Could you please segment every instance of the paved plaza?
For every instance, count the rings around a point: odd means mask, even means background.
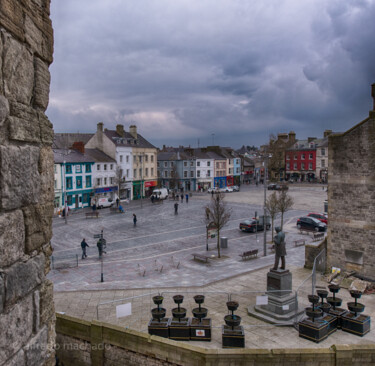
[[[206,231],[204,220],[204,208],[209,202],[211,195],[206,193],[193,193],[188,202],[179,203],[178,215],[174,214],[173,201],[167,200],[160,204],[153,204],[148,200],[132,202],[126,206],[124,214],[112,214],[109,209],[100,210],[100,217],[86,219],[83,211],[69,215],[67,226],[62,218],[54,218],[52,243],[55,266],[62,262],[73,266],[52,270],[47,277],[54,282],[56,311],[88,320],[97,319],[147,332],[153,294],[162,293],[165,299],[163,305],[167,310],[167,317],[174,305],[171,297],[177,293],[185,295],[184,306],[191,317],[191,309],[196,306],[192,297],[197,294],[206,294],[205,304],[214,327],[212,342],[193,342],[207,348],[221,348],[221,334],[220,327],[227,312],[225,304],[229,297],[241,303],[237,314],[242,317],[246,333],[246,348],[312,347],[326,347],[336,343],[367,343],[375,341],[372,332],[362,339],[339,331],[318,345],[299,338],[296,330],[292,327],[270,326],[248,315],[247,308],[255,304],[257,295],[262,295],[266,288],[266,275],[274,260],[274,256],[267,243],[267,256],[264,255],[264,233],[243,233],[238,228],[240,221],[254,216],[255,211],[262,215],[264,195],[263,186],[241,186],[241,192],[227,193],[225,200],[232,213],[230,221],[219,235],[228,238],[228,248],[221,248],[221,258],[217,257],[216,239],[209,239],[207,252]],[[307,294],[311,293],[311,271],[303,268],[305,248],[293,246],[293,241],[302,238],[312,244],[312,237],[300,234],[295,227],[297,218],[312,211],[321,213],[327,195],[325,188],[319,185],[294,185],[288,191],[295,201],[293,209],[284,216],[284,228],[287,240],[287,267],[293,274],[293,289],[297,290],[300,307],[308,306]],[[102,231],[107,242],[106,254],[100,262],[94,236]],[[116,305],[132,303],[132,316],[116,319]],[[363,297],[367,315],[375,315],[375,295],[367,295]],[[250,249],[258,249],[258,258],[242,261],[239,254]],[[88,258],[81,260],[80,243],[83,237],[89,243]],[[194,261],[191,253],[200,253],[210,256],[208,263]],[[340,293],[346,303],[351,296],[344,288]],[[322,287],[327,285],[318,274],[317,285]],[[133,212],[137,215],[138,220],[135,228],[132,220]],[[267,235],[267,241],[271,242],[271,231]],[[74,266],[76,256],[78,256],[78,266]]]

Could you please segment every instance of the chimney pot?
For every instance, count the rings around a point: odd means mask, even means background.
[[[120,137],[124,137],[125,135],[124,130],[124,126],[120,124],[119,124],[117,125],[116,126],[116,132]]]
[[[97,131],[99,131],[103,132],[103,124],[104,126],[103,122],[99,122],[97,125]]]
[[[135,140],[136,138],[137,140],[137,126],[135,125],[131,125],[129,128],[129,132]]]

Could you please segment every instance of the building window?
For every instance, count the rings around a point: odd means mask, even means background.
[[[73,184],[72,177],[67,177],[66,180],[66,189],[71,189],[73,188]]]
[[[135,168],[133,172],[133,177],[136,178],[137,178],[137,172]]]
[[[170,163],[170,167],[173,167],[174,166],[174,162],[171,161]]]
[[[157,162],[157,166],[159,169],[160,165],[159,162]]]
[[[301,165],[301,170],[305,170],[305,165],[303,162]]]
[[[139,155],[139,163],[142,163],[142,155]]]
[[[290,160],[290,156],[289,153],[286,157],[287,160]]]
[[[194,171],[190,171],[190,177],[193,178],[194,176]]]
[[[148,177],[148,168],[145,168],[145,177]]]
[[[65,170],[66,174],[71,174],[72,172],[72,167],[69,163],[69,165],[66,165]]]
[[[198,160],[197,165],[199,168],[200,166],[200,162]]]
[[[68,195],[67,198],[67,204],[68,206],[72,205],[73,201],[72,203],[72,195]]]
[[[129,169],[127,169],[126,172],[126,176],[129,177]]]
[[[107,177],[104,177],[104,184],[106,187],[107,183]]]
[[[216,164],[216,169],[219,169],[220,167],[220,165],[218,161]]]
[[[104,170],[107,170],[107,164],[104,164]]]
[[[85,167],[85,169],[86,173],[90,173],[91,171],[91,165],[90,164],[86,164]]]
[[[236,159],[236,163],[237,165],[240,164],[240,159]]]
[[[237,167],[236,170],[236,174],[239,174],[240,172],[240,168]]]
[[[54,168],[54,173],[57,173],[57,167],[55,163]]]
[[[167,178],[168,178],[168,171],[164,171],[164,177]]]
[[[207,167],[210,167],[210,161],[207,162]]]
[[[97,164],[97,169],[99,172],[100,168],[100,164]]]
[[[297,163],[294,163],[294,170],[297,170]]]
[[[287,163],[286,165],[286,169],[289,170],[290,168],[290,163]]]
[[[309,163],[309,170],[310,170],[314,169],[312,167],[312,163]]]
[[[154,176],[154,168],[151,168],[151,176]]]
[[[164,167],[167,168],[168,164],[169,163],[165,161],[164,163]]]
[[[190,164],[191,167],[195,166],[194,165],[194,161],[191,161]]]
[[[297,160],[298,156],[297,158],[297,155],[294,155],[294,160]]]
[[[160,177],[160,170],[157,170],[157,176]]]
[[[151,155],[151,163],[155,162],[154,161],[154,155]]]
[[[129,155],[126,155],[126,163],[129,163]]]
[[[325,156],[325,148],[322,148],[321,151],[321,155],[324,156]]]
[[[75,172],[77,173],[81,173],[81,165],[75,165]]]
[[[184,167],[187,167],[187,161],[184,161]]]
[[[120,163],[124,162],[123,161],[123,155],[120,155]]]
[[[142,180],[142,168],[139,168],[139,176]]]
[[[229,175],[233,174],[232,173],[232,168],[229,168]]]
[[[145,161],[147,164],[148,160],[148,155],[146,153],[145,157]]]
[[[197,178],[200,178],[200,170],[197,170]]]
[[[208,170],[207,173],[207,177],[210,177],[210,170]]]
[[[313,154],[309,154],[309,159],[312,160],[313,158]]]
[[[96,183],[97,181],[97,186],[100,186],[101,184],[101,178],[97,178]]]
[[[301,159],[304,160],[305,160],[305,154],[301,154]]]
[[[187,171],[184,171],[184,178],[187,178]]]
[[[86,188],[92,187],[91,186],[91,176],[86,176]]]
[[[57,181],[55,178],[54,183],[54,189],[57,189]]]
[[[321,160],[321,167],[324,168],[325,166],[325,160],[323,160],[325,159]]]
[[[110,170],[113,170],[113,164],[110,164]]]
[[[82,177],[76,177],[76,188],[82,188]]]

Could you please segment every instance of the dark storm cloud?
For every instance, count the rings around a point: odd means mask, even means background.
[[[265,143],[270,133],[295,131],[298,137],[321,136],[326,127],[338,131],[346,130],[364,118],[371,106],[370,86],[375,80],[375,21],[375,0],[309,0],[259,1],[233,0],[178,1],[168,0],[153,1],[53,0],[51,12],[55,35],[55,60],[51,67],[52,78],[50,104],[47,113],[57,132],[73,131],[88,132],[95,130],[97,122],[102,121],[110,129],[120,122],[126,127],[135,122],[141,133],[155,144],[195,144],[212,143],[213,133],[216,143],[234,146]]]

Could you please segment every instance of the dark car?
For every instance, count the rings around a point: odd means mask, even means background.
[[[268,191],[269,190],[288,190],[289,187],[285,184],[280,184],[272,183],[267,186]]]
[[[306,216],[315,218],[322,222],[326,224],[328,224],[328,216],[324,214],[320,213],[310,213]]]
[[[303,216],[305,217],[300,217],[297,221],[297,227],[298,229],[314,231],[319,232],[317,231],[322,231],[322,232],[326,231],[326,229],[327,225],[324,223],[315,218],[311,217]]]
[[[258,220],[253,218],[254,219],[242,221],[239,226],[239,229],[242,231],[255,233],[257,231],[262,231],[264,230],[264,226],[262,221]],[[271,224],[267,223],[266,228],[268,230],[270,229],[270,225]]]

